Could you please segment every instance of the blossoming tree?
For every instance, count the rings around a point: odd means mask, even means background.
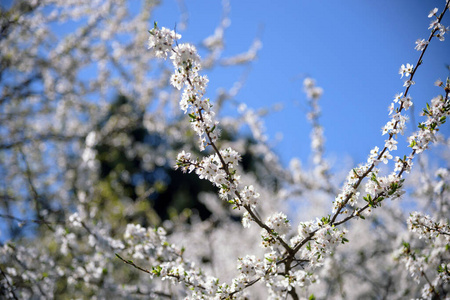
[[[438,132],[450,111],[450,80],[435,82],[442,92],[423,109],[424,119],[408,140],[410,152],[393,155],[407,124],[406,112],[411,108],[415,74],[420,71],[423,56],[436,39],[443,41],[448,28],[441,23],[450,5],[448,0],[440,11],[436,7],[427,15],[431,20],[429,37],[416,42],[417,62],[402,64],[399,73],[406,81],[390,106],[390,119],[383,128],[386,143],[372,148],[365,163],[350,167],[345,179],[336,174],[324,156],[324,139],[319,117],[322,90],[311,77],[304,80],[304,88],[310,108],[312,169],[305,169],[295,158],[287,168],[281,164],[263,137],[260,115],[241,104],[238,117],[219,117],[223,103],[233,99],[238,89],[221,92],[214,101],[205,97],[209,80],[202,72],[219,64],[235,65],[249,63],[255,58],[260,42],[255,42],[246,53],[222,59],[223,33],[228,25],[228,4],[224,3],[224,16],[214,34],[202,41],[208,53],[202,60],[195,45],[182,42],[181,34],[156,24],[148,31],[150,14],[156,3],[145,0],[138,16],[130,17],[127,1],[18,1],[2,12],[1,35],[1,100],[2,114],[1,171],[6,183],[0,187],[2,230],[8,233],[8,239],[2,242],[0,262],[1,295],[9,299],[79,297],[226,299],[251,298],[336,299],[421,297],[427,299],[446,299],[450,294],[449,168],[443,164],[436,170],[421,153],[429,149],[431,144],[450,144]],[[86,24],[61,40],[51,34],[53,21],[86,19]],[[193,201],[209,213],[201,214],[198,207],[183,210],[171,203],[182,203],[193,190],[172,183],[187,177],[195,179],[188,184],[197,186]],[[251,138],[239,133],[239,127],[247,124],[252,131]],[[168,201],[162,212],[156,208],[157,199]],[[415,211],[405,208],[403,201],[414,202]],[[294,215],[286,213],[294,208],[301,210]],[[159,62],[170,59],[172,67]]]

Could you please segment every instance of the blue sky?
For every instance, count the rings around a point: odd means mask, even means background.
[[[268,135],[273,141],[277,133],[283,133],[283,140],[276,144],[275,151],[281,155],[284,165],[294,156],[306,159],[309,154],[309,138],[310,126],[306,120],[307,102],[302,90],[302,80],[306,74],[316,79],[317,85],[323,87],[324,94],[321,100],[322,110],[321,120],[325,130],[327,155],[337,158],[352,156],[356,164],[366,160],[369,151],[376,145],[383,146],[385,137],[381,136],[381,128],[388,120],[387,109],[396,93],[403,92],[403,81],[398,73],[401,64],[416,63],[420,53],[414,49],[415,40],[429,37],[428,25],[431,19],[427,18],[428,12],[435,7],[442,11],[444,0],[396,0],[362,1],[358,0],[338,1],[325,0],[277,1],[243,1],[231,0],[231,25],[226,32],[226,57],[245,51],[259,33],[263,46],[237,99],[253,108],[271,107],[276,103],[281,103],[285,109],[274,113],[265,118]],[[416,84],[410,91],[415,107],[416,121],[421,120],[418,115],[425,103],[443,91],[432,84],[439,78],[443,80],[450,74],[445,65],[450,63],[450,33],[445,42],[433,40],[415,77]],[[182,42],[198,43],[201,39],[213,33],[222,13],[220,1],[202,0],[187,0],[185,4],[190,14],[188,29],[182,32]],[[229,87],[244,73],[244,68],[218,69],[208,74],[210,79],[209,94],[212,99],[218,87]],[[172,28],[179,20],[179,9],[175,0],[167,0],[154,12],[154,18],[160,26]],[[447,137],[450,133],[449,123],[441,130]],[[450,16],[444,18],[444,25],[450,25]]]

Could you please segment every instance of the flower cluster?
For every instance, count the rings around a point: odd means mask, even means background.
[[[128,244],[128,252],[136,259],[144,259],[149,257],[160,256],[164,255],[169,252],[164,253],[163,247],[168,246],[166,239],[166,234],[165,230],[161,227],[155,230],[143,228],[140,224],[128,224],[126,230],[124,234],[124,238]]]
[[[414,249],[410,243],[404,242],[401,248],[397,252],[396,256],[394,257],[403,263],[413,279],[418,284],[420,284],[422,279],[425,279],[425,283],[422,288],[422,299],[432,299],[437,295],[439,295],[438,286],[447,285],[450,283],[450,265],[448,262],[449,257],[448,252],[448,246],[449,240],[447,235],[447,238],[438,238],[425,248],[423,249]],[[431,269],[435,271],[433,272],[427,271]],[[414,219],[416,216],[412,216]]]
[[[191,159],[191,154],[184,151],[178,154],[176,168],[179,168],[185,172],[187,171],[191,172],[195,170],[200,179],[207,179],[219,188],[219,194],[221,198],[230,202],[238,206],[255,206],[260,195],[254,188],[252,185],[246,186],[239,190],[238,191],[240,177],[236,173],[237,166],[241,156],[234,150],[230,148],[219,150],[219,154],[216,153],[204,158],[200,161],[194,160]]]
[[[377,197],[378,196],[396,198],[401,196],[405,192],[400,189],[403,180],[398,177],[396,173],[393,173],[387,176],[377,176],[378,170],[376,170],[371,173],[371,177],[365,186],[365,190],[373,197]]]
[[[313,100],[319,99],[322,95],[323,93],[323,89],[319,87],[316,86],[315,81],[314,79],[307,77],[309,78],[305,78],[303,82],[304,90],[306,92],[308,99]]]
[[[265,275],[268,264],[271,264],[271,262],[267,260],[263,262],[262,260],[258,259],[253,255],[247,255],[246,257],[238,259],[238,263],[237,268],[241,273],[244,277],[250,278],[255,275],[261,276],[264,277]]]
[[[262,244],[263,247],[269,247],[278,243],[276,237],[279,236],[284,237],[289,231],[291,227],[286,215],[282,213],[276,213],[268,218],[265,223],[271,230],[270,234],[266,229],[261,230]]]
[[[395,167],[394,171],[397,172],[399,172],[403,170],[404,172],[409,173],[411,169],[413,164],[412,160],[412,156],[401,158],[397,156],[395,158]]]
[[[413,279],[418,283],[420,282],[420,278],[423,276],[423,272],[426,268],[425,257],[416,257],[416,255],[412,250],[409,243],[404,243],[402,248],[398,251],[397,258],[400,258],[406,266],[407,269]]]
[[[220,132],[216,127],[218,123],[215,119],[215,115],[211,108],[212,106],[208,99],[203,98],[208,81],[207,76],[201,76],[197,73],[201,70],[200,58],[195,47],[189,44],[180,44],[172,49],[175,38],[182,38],[173,31],[164,28],[160,29],[156,26],[151,30],[148,45],[150,49],[154,51],[156,56],[166,58],[169,52],[172,53],[170,57],[175,69],[175,71],[170,80],[172,85],[178,89],[184,88],[181,101],[180,106],[186,114],[190,107],[191,126],[198,135],[200,139],[200,147],[203,151],[208,143],[207,138],[211,144],[218,139]]]
[[[188,299],[205,299],[216,298],[225,299],[239,296],[251,281],[251,276],[265,276],[274,270],[276,257],[272,256],[268,256],[264,263],[252,256],[247,256],[238,260],[238,268],[240,272],[239,276],[233,279],[231,285],[224,283],[220,283],[218,278],[206,275],[202,270],[196,268],[195,264],[188,261],[183,258],[184,249],[179,249],[167,241],[165,232],[161,227],[155,230],[143,228],[139,225],[128,224],[124,237],[128,244],[128,255],[133,254],[133,258],[138,259],[142,259],[145,253],[145,259],[149,261],[152,266],[151,270],[145,269],[137,265],[132,261],[123,259],[119,254],[115,255],[124,262],[154,277],[159,277],[164,281],[166,280],[172,283],[181,282],[190,287],[188,294]]]
[[[441,95],[436,97],[431,100],[431,105],[427,104],[427,108],[423,110],[423,115],[427,117],[427,121],[421,122],[418,126],[419,130],[410,136],[409,139],[410,146],[416,153],[420,153],[427,149],[429,144],[436,140],[436,134],[439,129],[438,127],[446,122],[446,117],[450,115],[450,100],[447,93],[446,98]],[[448,79],[446,87],[450,87],[450,82]]]
[[[386,147],[391,148],[388,150],[392,150],[397,143],[395,140],[391,141],[392,137],[398,135],[398,133],[403,134],[404,132],[406,122],[408,118],[400,113],[403,109],[408,110],[413,104],[411,96],[404,96],[403,93],[398,93],[400,94],[395,95],[394,99],[389,108],[389,113],[391,120],[384,126],[382,130],[382,134],[389,134],[390,138],[386,142]],[[395,108],[395,104],[401,105],[397,108]]]
[[[287,293],[295,289],[295,287],[300,287],[302,288],[307,287],[318,280],[317,276],[314,275],[303,270],[297,270],[295,271],[290,271],[284,275],[272,276],[266,280],[266,284],[269,288],[269,294],[271,299],[278,299],[287,297]]]
[[[356,205],[360,194],[355,188],[354,185],[359,178],[357,174],[357,170],[361,171],[363,169],[360,168],[352,170],[347,178],[347,184],[343,188],[341,192],[335,197],[333,204],[333,214],[339,211],[347,204],[353,207]],[[340,212],[343,213],[347,213],[347,209]]]
[[[345,237],[347,230],[345,229],[341,230],[336,227],[333,227],[328,224],[316,229],[312,240],[307,243],[306,247],[302,249],[301,253],[301,257],[309,261],[309,267],[313,269],[317,267],[322,265],[325,258],[327,254],[331,254],[334,250],[337,244],[342,243],[349,242]],[[309,225],[301,224],[301,235],[308,231],[307,226]]]
[[[434,239],[443,234],[443,238],[448,240],[446,241],[450,244],[450,226],[447,221],[443,220],[443,219],[438,222],[432,220],[429,216],[419,212],[414,212],[409,215],[408,221],[408,226],[409,230],[419,235],[420,239]]]
[[[446,27],[439,22],[440,18],[437,14],[439,8],[435,8],[429,13],[428,18],[432,18],[435,17],[430,24],[428,28],[429,29],[431,29],[434,34],[440,41],[444,41],[445,39],[444,35],[448,30],[449,32],[449,27]]]
[[[148,41],[148,48],[154,48],[154,52],[156,57],[163,58],[167,58],[167,54],[171,51],[174,41],[180,39],[182,35],[174,33],[175,32],[165,28],[158,30],[155,22],[155,28],[149,31],[151,36]]]

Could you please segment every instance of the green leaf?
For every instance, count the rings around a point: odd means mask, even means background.
[[[364,197],[363,198],[366,202],[371,203],[373,202],[372,198],[370,194],[368,194]]]
[[[163,269],[159,266],[155,267],[152,267],[152,273],[158,276],[162,275],[161,274],[161,270]]]
[[[375,173],[372,173],[371,178],[371,180],[377,183],[378,183],[378,181]]]

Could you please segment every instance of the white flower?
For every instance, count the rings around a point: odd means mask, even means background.
[[[395,139],[391,138],[392,139],[385,140],[385,147],[386,147],[391,151],[396,150],[397,148],[397,143],[398,143]]]
[[[423,51],[425,48],[427,44],[428,46],[429,42],[424,39],[420,40],[419,38],[415,43],[416,43],[415,49],[419,51]]]
[[[82,227],[82,221],[78,213],[75,213],[69,216],[69,222],[73,225],[71,226],[78,227]]]
[[[195,73],[199,70],[200,66],[200,58],[194,45],[187,44],[181,44],[176,46],[170,58],[173,62],[175,68],[183,72],[188,71],[186,70],[193,71]]]
[[[436,14],[438,10],[438,8],[435,8],[429,12],[428,17],[429,18],[430,18],[436,15]]]
[[[380,159],[381,159],[381,161],[385,164],[387,164],[389,159],[392,159],[392,155],[390,154],[388,150],[386,150],[382,155]]]
[[[402,78],[403,76],[408,77],[412,73],[413,69],[413,65],[408,63],[406,64],[406,68],[404,64],[402,64],[400,70],[399,69],[399,74],[403,75],[400,77]]]
[[[256,205],[257,203],[257,201],[260,196],[260,194],[256,192],[252,184],[249,186],[245,186],[243,190],[241,191],[240,192],[241,199],[243,203],[241,204],[246,205]]]
[[[394,110],[394,105],[396,104],[392,103],[391,104],[388,109],[389,111],[389,115],[391,115],[392,114]]]
[[[150,36],[148,40],[148,48],[153,50],[155,53],[156,57],[167,59],[167,53],[171,51],[174,40],[181,38],[181,35],[175,33],[175,32],[163,27],[161,30],[156,27],[150,30]]]
[[[402,100],[402,104],[406,111],[407,110],[413,105],[413,103],[411,100],[411,97],[409,96],[405,97],[403,97]]]
[[[289,220],[288,220],[286,215],[280,212],[269,217],[267,221],[266,220],[266,225],[272,229],[279,234],[282,235],[286,234],[289,230],[290,229],[290,225]]]
[[[403,97],[403,93],[398,93],[400,94],[396,94],[393,101],[396,103],[398,103],[401,99]]]
[[[415,84],[415,82],[411,80],[406,80],[403,85],[404,87],[408,87]]]

